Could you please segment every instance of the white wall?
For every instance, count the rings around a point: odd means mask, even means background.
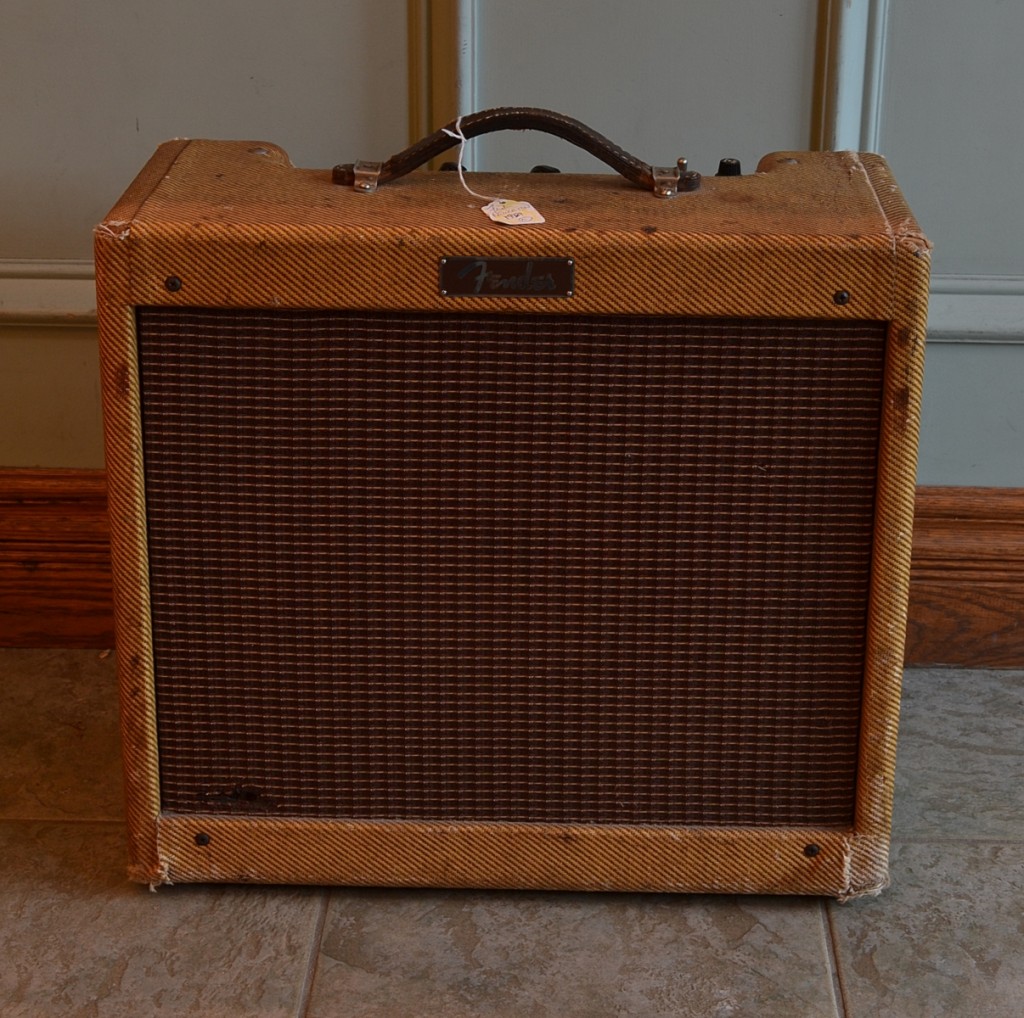
[[[1024,4],[1017,0],[792,0],[653,0],[629,5],[617,0],[522,0],[512,5],[460,0],[473,79],[463,83],[466,111],[496,105],[539,105],[576,116],[648,162],[669,163],[686,154],[695,170],[713,173],[721,156],[738,156],[748,170],[768,151],[807,148],[811,136],[817,18],[823,6],[848,27],[842,79],[847,111],[844,147],[878,147],[890,160],[911,205],[937,247],[919,476],[923,484],[1024,486],[1024,207],[1018,188],[1024,157],[1024,65],[1018,53],[1024,34]],[[52,331],[61,306],[75,310],[91,253],[91,229],[161,141],[172,136],[257,138],[281,144],[297,164],[323,167],[357,158],[383,158],[406,145],[406,5],[398,0],[93,0],[5,0],[0,38],[0,407],[0,465],[99,466],[102,460],[95,386],[82,382],[95,354],[72,355],[73,343],[95,344],[91,328]],[[481,169],[524,169],[541,162],[584,172],[603,168],[556,138],[516,133],[475,141],[470,163]],[[3,320],[28,292],[37,309],[53,305],[46,329]]]
[[[327,167],[366,152],[391,151],[406,144],[405,4],[399,0],[162,0],[5,0],[0,38],[0,108],[3,120],[3,154],[0,160],[0,259],[90,259],[92,230],[160,142],[175,137],[248,138],[276,142],[300,165]]]
[[[880,148],[890,161],[925,230],[935,245],[931,330],[926,368],[919,478],[925,483],[1024,487],[1024,204],[1019,195],[1024,159],[1024,4],[1016,0],[892,0],[885,39],[883,95],[877,132]]]
[[[809,147],[815,49],[816,0],[720,0],[702,3],[661,0],[632,4],[614,0],[555,2],[521,0],[514,5],[476,3],[476,106],[523,105],[551,108],[581,120],[648,163],[673,166],[680,155],[689,158],[691,169],[714,174],[721,156],[738,157],[749,170],[766,152]],[[477,169],[527,170],[536,163],[548,163],[568,171],[605,172],[601,163],[556,139],[518,134],[487,137],[477,142]]]
[[[916,213],[936,246],[932,270],[939,275],[1024,276],[1024,204],[1019,193],[1024,164],[1024,4],[1017,0],[897,0],[892,5],[886,52],[886,71],[879,143],[906,189],[913,194]]]
[[[842,51],[841,147],[877,148],[889,158],[908,200],[936,247],[933,268],[937,276],[926,372],[919,478],[922,484],[1024,486],[1024,206],[1018,186],[1024,160],[1024,65],[1018,55],[1024,36],[1024,3],[1011,0],[835,0],[828,6],[843,25]],[[468,89],[478,107],[509,104],[549,106],[578,117],[649,162],[670,164],[681,154],[700,172],[714,172],[720,156],[738,156],[749,171],[767,151],[808,147],[811,130],[818,4],[809,0],[621,3],[617,0],[550,4],[540,0],[520,0],[513,10],[479,1],[474,4],[477,77]],[[567,170],[600,171],[600,163],[557,140],[514,134],[476,141],[470,165],[480,169],[524,169],[543,161]]]
[[[398,0],[258,0],[4,0],[0,38],[0,466],[99,467],[103,465],[95,328],[90,322],[92,230],[162,141],[176,136],[269,140],[284,147],[297,165],[320,167],[394,151],[407,143],[406,4]]]

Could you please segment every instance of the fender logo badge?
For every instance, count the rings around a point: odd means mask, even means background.
[[[440,294],[446,297],[556,297],[567,298],[574,296],[574,260],[570,258],[537,258],[533,259],[474,257],[443,257],[439,262]]]

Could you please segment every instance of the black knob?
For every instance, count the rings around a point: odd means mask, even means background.
[[[742,174],[741,165],[739,160],[735,158],[722,158],[716,176],[722,177],[733,176],[738,176]]]
[[[558,168],[545,164],[540,164],[533,167],[530,172],[533,173],[558,173],[562,172]]]

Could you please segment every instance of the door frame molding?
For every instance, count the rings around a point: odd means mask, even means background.
[[[477,8],[474,0],[408,0],[408,99],[409,143],[413,144],[455,118],[476,111],[476,44]],[[428,164],[432,169],[444,159],[440,157]]]

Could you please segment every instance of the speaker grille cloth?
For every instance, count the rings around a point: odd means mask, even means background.
[[[165,811],[371,818],[724,825],[846,825],[853,813],[885,339],[883,323],[142,308],[138,312],[162,802]]]

